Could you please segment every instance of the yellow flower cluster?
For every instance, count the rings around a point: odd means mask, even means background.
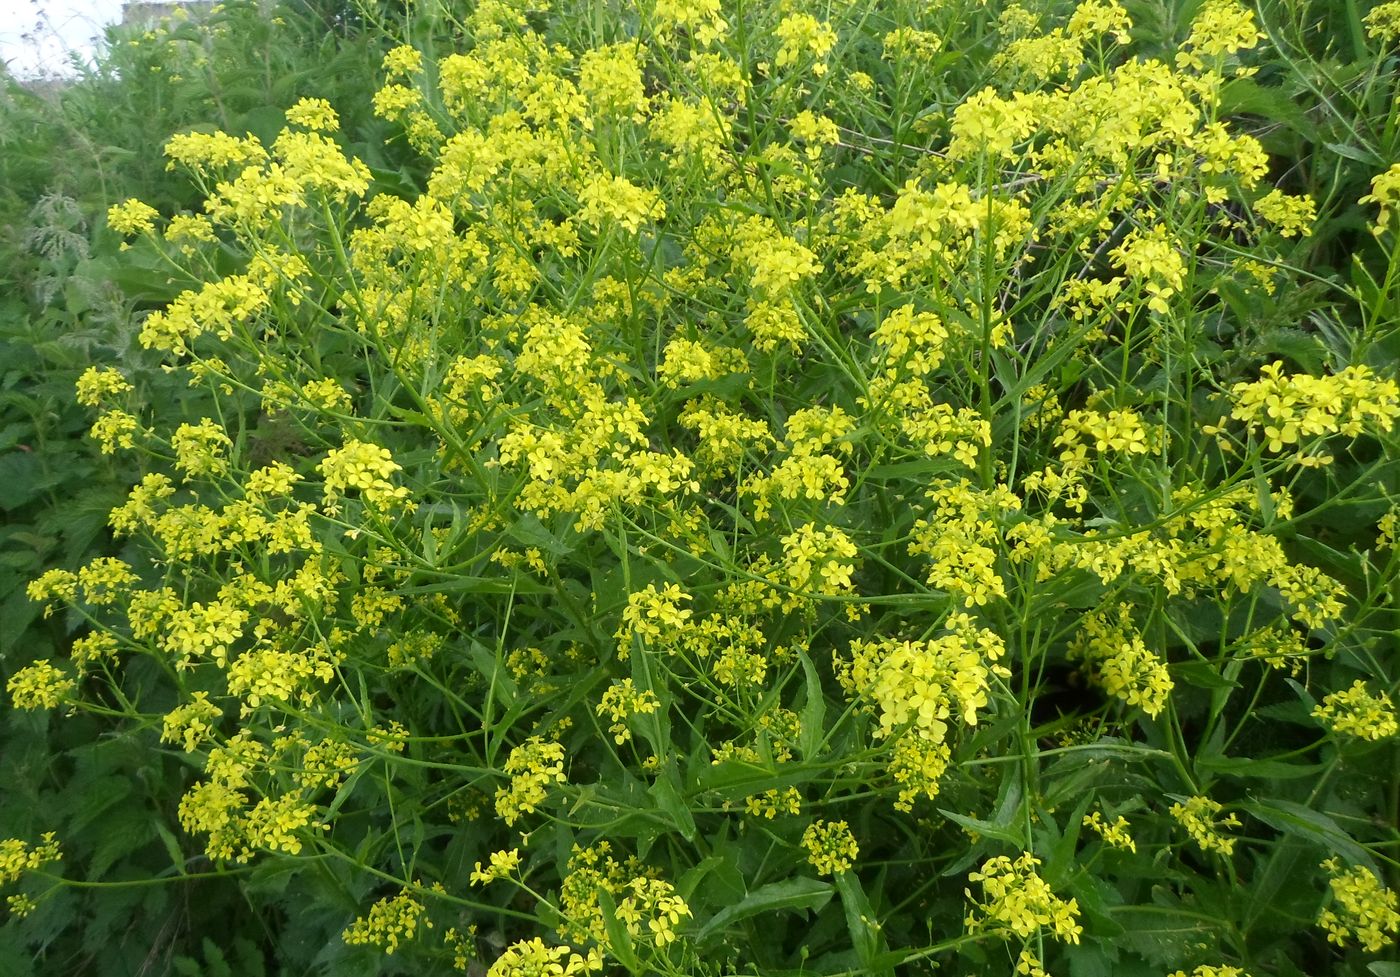
[[[665,584],[659,589],[652,583],[645,588],[630,595],[622,614],[621,624],[615,636],[618,642],[618,658],[623,661],[628,658],[634,645],[634,639],[640,638],[645,648],[677,640],[692,614],[691,610],[680,605],[690,601],[690,597],[677,584]]]
[[[630,717],[655,713],[660,708],[660,701],[654,692],[637,690],[631,677],[614,682],[606,689],[596,709],[598,716],[607,716],[610,721],[608,729],[616,744],[620,745],[632,739],[632,732],[626,721]]]
[[[268,159],[266,151],[256,137],[250,134],[245,138],[240,138],[221,132],[208,133],[200,132],[189,132],[172,136],[165,145],[164,153],[168,160],[167,169],[174,169],[178,163],[202,176],[214,171],[241,164],[257,163]]]
[[[901,369],[921,377],[935,370],[942,364],[950,334],[948,329],[939,316],[930,312],[915,312],[913,305],[903,305],[888,313],[874,331],[873,338],[883,348],[890,370]]]
[[[1350,688],[1328,694],[1311,713],[1328,728],[1336,732],[1371,741],[1376,741],[1396,735],[1400,728],[1392,701],[1387,693],[1372,694],[1363,680],[1356,680]]]
[[[832,875],[849,870],[854,864],[859,851],[858,845],[846,821],[827,822],[819,819],[810,824],[804,831],[802,845],[807,851],[807,859],[819,875]]]
[[[21,878],[25,872],[36,870],[61,858],[61,850],[54,833],[48,832],[43,835],[39,844],[31,845],[20,839],[10,838],[0,840],[0,885],[7,885]]]
[[[1385,887],[1373,871],[1363,866],[1344,868],[1337,859],[1331,858],[1321,864],[1330,873],[1329,885],[1333,903],[1322,910],[1317,922],[1327,933],[1329,942],[1342,946],[1353,940],[1370,952],[1377,952],[1393,942],[1400,931],[1400,909],[1396,894]]]
[[[1400,37],[1400,0],[1387,0],[1375,6],[1369,11],[1364,20],[1367,36],[1385,43],[1391,43]]]
[[[993,600],[1007,597],[1005,582],[998,570],[998,551],[1003,544],[997,523],[1009,514],[1020,509],[1021,501],[1003,484],[986,491],[974,489],[966,478],[955,483],[946,482],[926,493],[933,506],[931,517],[916,520],[911,533],[910,555],[928,555],[931,564],[926,579],[930,585],[960,599],[965,607],[984,606]]]
[[[1255,213],[1275,226],[1283,237],[1312,236],[1312,226],[1316,220],[1316,204],[1309,195],[1293,196],[1276,189],[1254,202]]]
[[[1206,58],[1216,67],[1226,55],[1233,55],[1241,50],[1252,49],[1265,35],[1259,31],[1252,10],[1236,0],[1207,0],[1193,19],[1190,33],[1177,58],[1178,65],[1200,71],[1206,69]]]
[[[1110,255],[1131,281],[1136,281],[1148,296],[1148,309],[1165,315],[1170,309],[1169,299],[1180,291],[1185,281],[1186,264],[1180,248],[1163,225],[1157,225],[1149,230],[1134,229],[1121,244],[1110,251]]]
[[[581,209],[579,213],[580,219],[587,225],[601,229],[611,221],[630,234],[636,234],[644,221],[661,221],[665,215],[665,206],[656,191],[636,186],[622,176],[607,177],[599,176],[584,185],[580,192]]]
[[[209,701],[208,693],[202,690],[194,692],[190,701],[177,707],[164,715],[161,742],[180,743],[186,753],[192,752],[203,743],[211,741],[216,733],[218,721],[222,718],[223,712],[217,705]]]
[[[333,132],[339,130],[339,117],[326,99],[313,98],[303,98],[286,111],[287,123],[301,126],[314,131],[323,132]]]
[[[1223,828],[1241,826],[1238,817],[1232,813],[1224,817],[1219,817],[1222,805],[1205,796],[1192,796],[1184,802],[1175,802],[1168,811],[1186,830],[1189,835],[1203,851],[1209,852],[1213,851],[1227,857],[1233,854],[1236,839],[1222,833]]]
[[[677,30],[686,30],[696,43],[704,47],[711,46],[723,37],[730,27],[721,14],[722,8],[721,0],[657,0],[654,7],[658,39],[669,40]]]
[[[533,813],[546,798],[549,786],[567,781],[563,769],[564,748],[559,743],[546,741],[537,735],[511,750],[503,771],[511,778],[509,784],[498,789],[495,795],[495,807],[497,814],[508,825],[513,825],[525,815]]]
[[[774,820],[780,815],[795,816],[800,815],[802,808],[801,793],[794,786],[780,789],[776,788],[761,793],[747,796],[744,800],[744,812],[751,816]],[[760,762],[760,758],[755,750],[743,757],[755,763]],[[715,762],[721,762],[720,752],[717,750]],[[739,756],[740,751],[734,750],[732,756]]]
[[[1131,620],[1131,607],[1120,604],[1115,611],[1092,612],[1083,618],[1080,629],[1070,644],[1069,656],[1086,662],[1092,679],[1111,695],[1130,705],[1140,707],[1149,717],[1156,717],[1168,703],[1173,684],[1165,662],[1151,652]]]
[[[964,893],[973,905],[964,923],[970,932],[1003,931],[1025,938],[1047,929],[1053,937],[1064,942],[1078,944],[1082,929],[1078,922],[1079,910],[1076,899],[1062,900],[1036,872],[1040,860],[1027,851],[1014,859],[1007,856],[997,856],[985,861],[979,870],[968,875],[969,881],[981,883],[982,900],[978,901],[968,889]]]
[[[7,682],[6,688],[14,708],[27,710],[56,708],[73,694],[77,684],[68,674],[50,662],[38,661],[14,672]]]
[[[789,609],[798,607],[807,599],[816,596],[838,596],[853,592],[852,576],[856,569],[853,561],[859,550],[840,528],[818,529],[813,523],[807,523],[782,538],[784,584],[791,592],[784,606]]]
[[[547,946],[538,937],[518,942],[506,948],[486,972],[487,977],[574,977],[602,970],[604,961],[600,950],[595,947],[582,956],[567,946]]]
[[[667,387],[673,388],[708,380],[717,380],[729,375],[748,372],[748,361],[742,350],[727,346],[714,346],[677,337],[668,342],[661,361],[657,367],[657,373]]]
[[[679,938],[675,928],[692,915],[688,905],[671,884],[657,878],[633,856],[620,862],[612,857],[610,844],[605,841],[588,848],[574,847],[560,890],[562,918],[557,930],[561,938],[579,943],[592,941],[605,947],[611,945],[599,893],[606,892],[616,908],[616,919],[622,923],[631,939],[663,948]]]
[[[508,878],[518,870],[520,862],[520,853],[518,848],[494,852],[489,857],[489,864],[485,869],[480,861],[476,862],[469,881],[473,885],[484,885],[496,880]]]
[[[175,453],[175,467],[185,474],[185,481],[224,474],[228,466],[226,455],[231,442],[223,428],[208,418],[204,418],[197,424],[182,423],[171,437],[171,446]]]
[[[824,60],[836,43],[837,35],[828,23],[819,21],[810,14],[796,13],[787,16],[778,24],[774,33],[781,43],[773,63],[779,69],[798,63],[804,56],[810,56],[815,62],[812,66],[813,74],[820,76],[826,73],[827,67]]]
[[[421,929],[432,928],[432,921],[428,919],[425,904],[405,889],[396,895],[378,900],[366,916],[357,918],[342,934],[343,941],[350,945],[373,945],[389,955],[397,951],[402,943],[413,940]]]
[[[1082,818],[1082,825],[1091,828],[1100,835],[1108,845],[1133,853],[1137,852],[1135,840],[1131,836],[1126,818],[1120,816],[1111,822],[1107,821],[1100,811],[1094,811]]]
[[[992,677],[1007,677],[1010,673],[998,663],[1004,654],[1004,644],[997,634],[977,627],[969,616],[957,613],[946,622],[949,634],[928,641],[856,640],[850,644],[850,660],[836,660],[836,676],[848,695],[875,711],[879,735],[891,744],[890,772],[901,787],[895,808],[908,811],[919,794],[932,798],[938,793],[938,781],[951,754],[948,742],[949,724],[955,718],[970,727],[979,724],[979,711],[989,706]]]
[[[133,389],[132,385],[128,382],[119,370],[112,368],[89,367],[79,378],[76,384],[76,400],[82,405],[95,408],[102,406],[105,399],[118,396]]]
[[[1250,436],[1260,436],[1271,453],[1298,446],[1296,458],[1305,465],[1331,462],[1331,457],[1308,452],[1315,440],[1335,435],[1356,437],[1369,431],[1390,431],[1400,416],[1400,387],[1394,379],[1378,377],[1365,365],[1350,366],[1332,376],[1284,375],[1284,363],[1277,361],[1262,368],[1260,380],[1236,383],[1231,391],[1233,402],[1231,417],[1244,423]]]
[[[407,487],[393,485],[390,479],[401,470],[389,451],[383,447],[352,439],[338,449],[332,449],[317,467],[324,480],[324,493],[328,503],[341,496],[348,489],[358,490],[366,502],[376,506],[388,506],[406,499],[409,494]]]
[[[159,211],[137,199],[133,198],[109,208],[107,216],[108,226],[119,233],[130,235],[150,233],[154,231],[156,221],[159,217]]]

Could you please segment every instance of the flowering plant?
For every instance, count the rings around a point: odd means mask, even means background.
[[[141,471],[109,522],[128,550],[34,579],[29,597],[83,622],[69,662],[37,661],[8,680],[15,707],[100,714],[188,762],[170,850],[177,874],[282,872],[323,908],[324,967],[486,968],[489,974],[908,973],[952,961],[990,973],[1099,972],[1130,959],[1159,972],[1289,974],[1394,940],[1394,825],[1370,819],[1396,782],[1363,759],[1394,748],[1394,616],[1400,387],[1382,352],[1396,342],[1390,317],[1311,336],[1294,356],[1269,355],[1252,307],[1282,310],[1318,202],[1274,186],[1264,143],[1227,109],[1266,37],[1254,12],[1232,0],[1207,0],[1164,52],[1115,0],[960,16],[957,5],[648,3],[604,18],[495,0],[475,5],[451,51],[405,44],[388,52],[373,109],[420,160],[406,175],[384,174],[352,152],[328,101],[296,101],[277,135],[177,133],[165,153],[199,188],[204,212],[166,215],[137,199],[112,207],[109,225],[173,268],[185,287],[141,320],[139,343],[189,393],[170,417],[118,367],[96,364],[78,383],[99,451],[132,458]],[[995,41],[988,75],[937,110],[913,111],[964,30]],[[1395,286],[1394,179],[1381,172],[1369,200],[1386,275],[1366,300],[1383,309]],[[58,857],[13,840],[13,877]],[[1332,315],[1355,314],[1360,290],[1329,299]]]

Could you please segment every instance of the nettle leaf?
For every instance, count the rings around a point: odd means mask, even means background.
[[[102,881],[111,867],[119,862],[132,858],[157,839],[149,814],[139,806],[127,805],[109,811],[102,821],[103,828],[87,866],[87,878],[92,881]]]

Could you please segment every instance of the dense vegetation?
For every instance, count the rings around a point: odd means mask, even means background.
[[[0,969],[22,974],[891,974],[1392,975],[1400,917],[1400,764],[1396,749],[1400,579],[1400,165],[1396,77],[1400,4],[1326,0],[954,0],[581,3],[484,0],[449,13],[434,5],[221,6],[210,17],[122,35],[95,71],[49,97],[8,82],[0,107],[0,597],[4,682]]]

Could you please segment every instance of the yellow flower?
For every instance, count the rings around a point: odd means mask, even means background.
[[[1100,811],[1095,811],[1083,817],[1082,825],[1091,828],[1099,834],[1107,844],[1113,847],[1136,853],[1136,844],[1129,832],[1129,825],[1125,818],[1120,816],[1113,822],[1106,821]]]
[[[405,76],[420,73],[422,69],[422,54],[410,45],[405,44],[397,46],[389,51],[383,58],[382,66],[389,77]]]
[[[1112,695],[1128,704],[1141,707],[1148,716],[1155,717],[1165,708],[1174,685],[1165,663],[1148,649],[1140,633],[1131,621],[1131,609],[1126,605],[1118,605],[1115,616],[1107,610],[1086,615],[1082,620],[1080,630],[1071,643],[1069,657],[1083,660],[1089,668],[1091,678]]]
[[[216,731],[215,725],[223,714],[220,708],[208,700],[208,692],[196,691],[189,703],[179,706],[164,716],[161,742],[181,743],[185,752],[193,752],[200,743],[210,740]]]
[[[41,844],[31,845],[20,839],[10,838],[0,840],[0,885],[6,885],[19,879],[25,872],[37,870],[47,864],[58,860],[61,856],[60,847],[53,832],[43,834]]]
[[[827,69],[824,60],[836,43],[837,35],[828,23],[819,21],[810,14],[797,13],[786,16],[778,25],[774,33],[781,42],[773,64],[780,69],[796,63],[806,54],[814,58],[813,73],[819,76],[824,75]]]
[[[1276,226],[1280,235],[1286,238],[1300,235],[1306,237],[1312,235],[1312,225],[1316,219],[1316,205],[1309,195],[1294,196],[1275,189],[1253,203],[1255,213]]]

